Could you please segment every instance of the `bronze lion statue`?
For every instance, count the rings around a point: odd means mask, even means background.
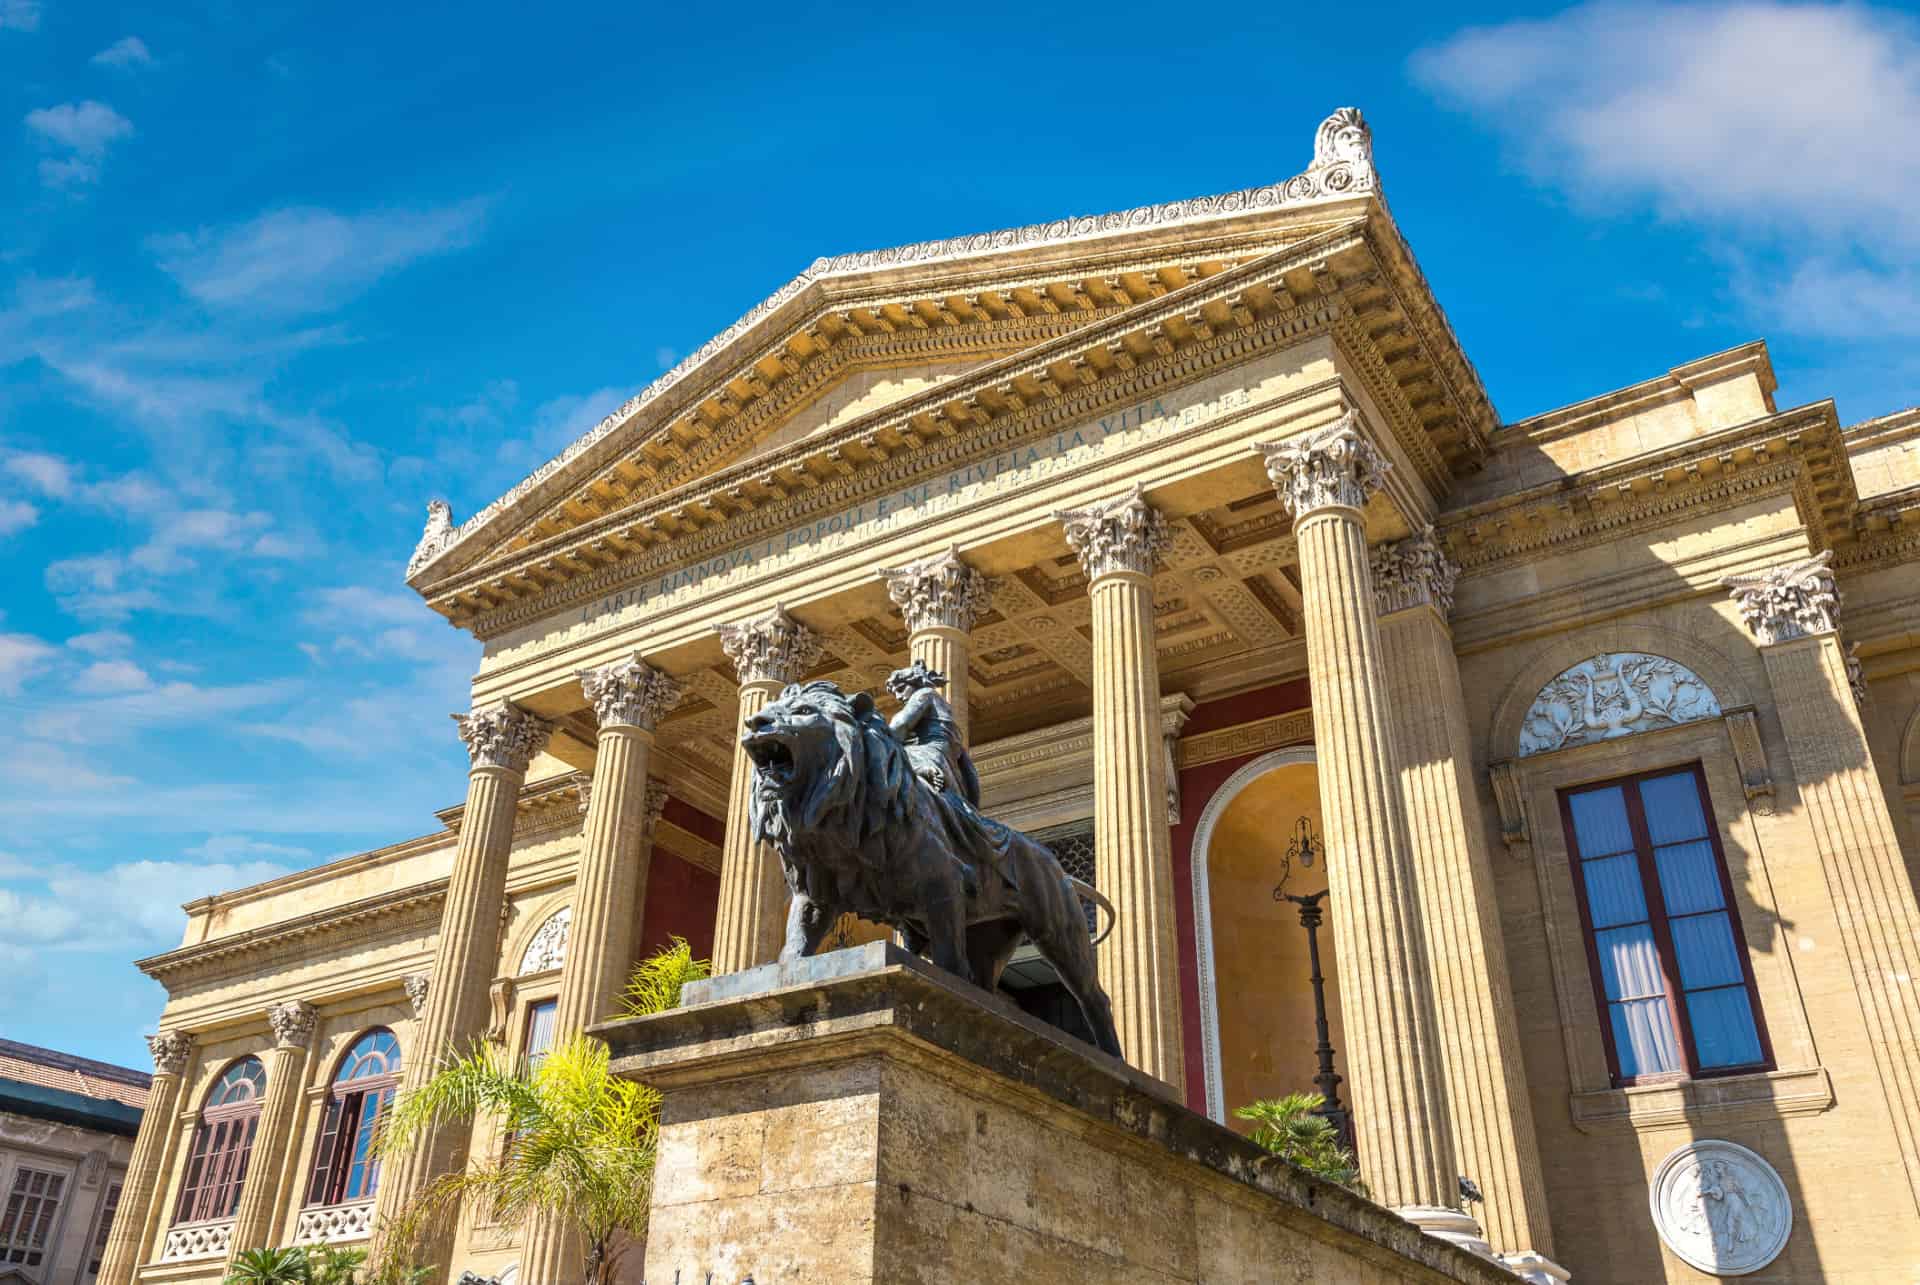
[[[922,776],[865,691],[849,696],[830,681],[789,686],[746,722],[741,743],[754,765],[750,807],[754,836],[778,852],[792,895],[782,962],[814,953],[840,916],[847,911],[899,930],[909,948],[961,978],[993,991],[1014,949],[1032,940],[1078,1002],[1099,1049],[1121,1055],[1109,999],[1099,982],[1084,899],[1113,916],[1112,903],[1064,871],[1053,852],[1026,835],[984,816],[959,792],[939,789]]]

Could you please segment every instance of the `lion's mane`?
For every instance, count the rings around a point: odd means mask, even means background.
[[[890,825],[906,820],[911,811],[915,778],[905,751],[868,700],[846,695],[831,681],[786,686],[777,702],[804,697],[828,715],[834,733],[823,754],[818,743],[796,757],[797,790],[790,793],[764,788],[757,775],[750,803],[755,839],[771,844],[785,859],[793,860],[808,849],[810,836],[830,831],[852,841],[865,863],[877,865],[885,859],[877,843]]]

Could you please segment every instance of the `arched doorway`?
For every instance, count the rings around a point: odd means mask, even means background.
[[[1324,854],[1315,856],[1312,866],[1288,865],[1286,850],[1299,818],[1305,816],[1316,838],[1322,832],[1315,751],[1309,746],[1274,751],[1244,764],[1212,795],[1196,824],[1192,861],[1206,1104],[1209,1117],[1231,1125],[1231,1110],[1259,1098],[1313,1090],[1316,1067],[1314,1013],[1306,935],[1294,903],[1275,899],[1272,891],[1284,872],[1286,893],[1310,894],[1327,888]],[[1336,962],[1330,927],[1322,925],[1318,937],[1334,1048],[1343,1049]]]

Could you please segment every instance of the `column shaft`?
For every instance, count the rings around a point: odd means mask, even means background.
[[[1393,737],[1400,752],[1400,778],[1440,1035],[1440,1054],[1459,1165],[1486,1196],[1482,1214],[1488,1238],[1499,1250],[1553,1255],[1540,1158],[1520,1051],[1492,868],[1466,747],[1471,737],[1459,671],[1446,623],[1434,605],[1417,605],[1381,618],[1380,633]]]
[[[292,1146],[293,1134],[303,1096],[307,1050],[303,1045],[275,1047],[265,1058],[267,1083],[250,1162],[235,1218],[230,1252],[269,1247],[275,1243],[278,1217],[281,1211],[281,1177]]]
[[[969,662],[970,636],[966,631],[946,626],[932,626],[913,630],[909,638],[910,660],[923,662],[928,668],[948,675],[948,681],[944,693],[964,740],[969,728],[967,667]]]
[[[776,959],[783,944],[789,893],[778,857],[771,849],[753,840],[749,805],[753,765],[745,750],[735,743],[724,837],[712,966],[715,975],[739,971]],[[784,684],[774,681],[743,682],[739,690],[739,720],[741,725],[777,696]]]
[[[572,916],[555,1017],[555,1044],[569,1040],[588,1026],[611,1015],[625,983],[646,888],[652,850],[646,834],[647,773],[653,733],[633,726],[614,726],[601,731],[575,889]]]
[[[428,1081],[449,1054],[457,1054],[482,1035],[489,1021],[489,987],[497,964],[499,931],[518,795],[531,757],[545,744],[548,725],[504,703],[461,720],[461,733],[474,761],[426,995],[416,1046],[405,1050],[401,1092],[410,1092]],[[426,1131],[411,1147],[391,1160],[381,1174],[377,1210],[380,1223],[394,1219],[437,1177],[453,1171],[464,1162],[469,1129],[457,1125]],[[426,1247],[430,1262],[436,1249]]]
[[[191,1053],[192,1040],[180,1032],[165,1032],[148,1040],[155,1057],[156,1068],[123,1183],[122,1194],[96,1280],[99,1285],[130,1285],[153,1242],[159,1215],[158,1204],[170,1168],[178,1126],[183,1075]]]

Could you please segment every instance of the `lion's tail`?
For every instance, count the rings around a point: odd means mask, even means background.
[[[1117,921],[1117,913],[1111,901],[1102,894],[1089,883],[1068,873],[1067,878],[1075,893],[1083,902],[1091,904],[1106,912],[1106,925],[1093,937],[1093,944],[1097,946],[1109,936]]]

